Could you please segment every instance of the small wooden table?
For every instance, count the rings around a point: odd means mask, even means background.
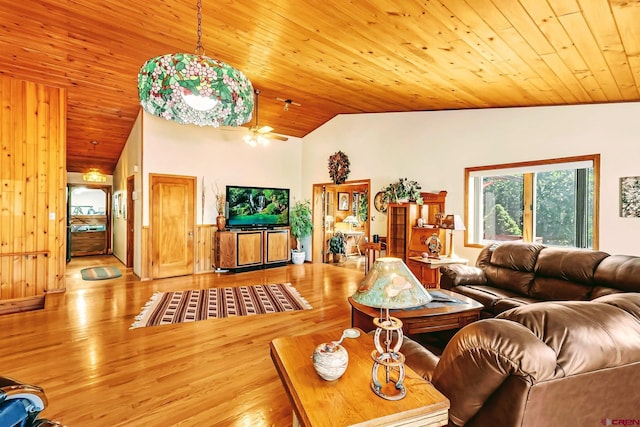
[[[440,258],[426,258],[419,256],[409,257],[409,259],[427,265],[431,269],[437,269],[441,267],[446,266],[457,264],[468,264],[468,260],[461,258],[448,258],[444,257]]]
[[[403,322],[403,334],[410,335],[457,329],[480,319],[480,312],[484,306],[480,303],[463,295],[443,289],[438,289],[433,291],[440,292],[463,302],[463,304],[442,304],[437,307],[427,307],[415,309],[391,310],[390,315],[399,319]],[[348,300],[352,307],[352,326],[368,331],[375,329],[372,320],[380,316],[380,310],[357,303],[350,296]]]
[[[307,335],[278,338],[273,340],[270,345],[271,357],[285,389],[289,396],[294,413],[294,425],[311,426],[439,426],[448,424],[448,399],[406,365],[405,385],[407,392],[406,398],[396,401],[390,401],[379,397],[370,389],[372,364],[371,353],[374,349],[373,338],[363,332],[358,339],[345,339],[342,344],[349,354],[349,365],[344,375],[336,381],[326,381],[320,378],[313,367],[312,356],[314,350],[319,344],[339,339],[342,330]]]
[[[363,236],[364,236],[364,232],[360,231],[348,231],[343,233],[345,237],[345,251],[347,257],[353,255],[361,256],[362,254],[360,247],[360,242]],[[351,242],[349,241],[351,238]]]

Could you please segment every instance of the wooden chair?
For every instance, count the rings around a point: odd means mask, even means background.
[[[367,274],[370,268],[373,264],[380,254],[382,247],[381,243],[366,242],[360,245],[364,248],[365,256],[365,275]]]

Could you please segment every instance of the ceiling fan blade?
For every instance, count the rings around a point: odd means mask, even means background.
[[[276,101],[277,100],[281,102],[285,102],[283,103],[288,104],[296,106],[301,106],[301,104],[291,100],[292,99],[286,99],[278,97],[276,97]]]
[[[267,133],[262,135],[268,138],[283,141],[287,141],[288,139],[288,138],[283,136],[271,133]]]

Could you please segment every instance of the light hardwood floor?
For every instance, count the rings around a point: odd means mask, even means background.
[[[132,426],[289,426],[292,422],[291,407],[269,355],[269,342],[276,337],[297,335],[330,329],[340,330],[350,325],[350,308],[347,299],[355,290],[364,274],[358,266],[343,268],[326,264],[303,264],[236,274],[206,274],[141,282],[128,271],[120,278],[102,281],[83,281],[79,273],[82,267],[117,264],[124,273],[125,267],[112,256],[73,258],[67,267],[66,293],[47,296],[45,310],[0,316],[0,374],[44,387],[50,405],[41,415],[72,427]],[[312,306],[310,310],[152,327],[129,330],[131,324],[153,292],[282,282],[291,282]]]

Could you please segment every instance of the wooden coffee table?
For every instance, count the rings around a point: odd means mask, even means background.
[[[449,400],[407,366],[405,384],[407,391],[406,397],[397,401],[391,401],[378,397],[370,388],[372,365],[371,353],[374,349],[373,338],[363,332],[358,339],[345,339],[342,345],[347,350],[349,357],[348,367],[344,375],[335,381],[326,381],[320,378],[313,367],[312,356],[314,350],[319,344],[339,339],[343,330],[334,330],[329,332],[273,339],[270,345],[271,356],[282,383],[290,399],[294,414],[294,425],[311,426],[440,426],[448,424]]]
[[[441,304],[441,306],[430,308],[391,310],[390,315],[399,319],[403,322],[403,333],[408,336],[417,334],[458,329],[468,324],[479,320],[481,311],[484,306],[475,300],[454,292],[442,289],[433,290],[439,292],[463,302],[462,304]],[[350,296],[348,300],[352,307],[352,326],[357,327],[367,332],[374,329],[373,319],[380,316],[380,310],[357,303]]]

